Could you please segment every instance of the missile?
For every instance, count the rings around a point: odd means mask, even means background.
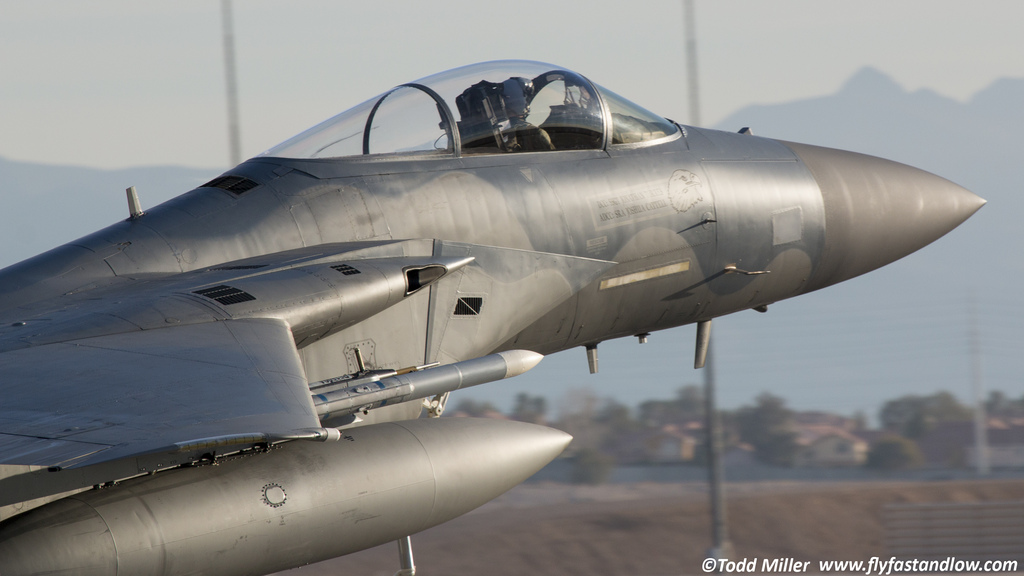
[[[314,403],[321,421],[344,416],[390,404],[430,397],[452,391],[519,375],[533,368],[543,359],[543,355],[528,350],[511,350],[469,360],[402,374],[391,372],[383,377],[376,375],[361,379],[341,380],[342,388],[337,387],[333,380],[311,384]]]
[[[217,465],[182,468],[132,479],[108,488],[98,488],[59,500],[0,523],[0,575],[13,576],[32,574],[145,574],[169,576],[189,574],[246,575],[269,573],[331,558],[396,540],[457,517],[493,499],[528,478],[562,452],[572,438],[561,431],[519,422],[464,418],[434,418],[372,425],[344,430],[342,441],[329,443],[288,442],[267,452],[225,459]]]

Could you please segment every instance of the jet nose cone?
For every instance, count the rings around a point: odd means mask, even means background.
[[[825,238],[821,260],[807,286],[807,292],[843,281],[883,266],[922,248],[958,226],[985,204],[984,200],[967,190],[936,175],[899,163],[856,153],[786,142],[809,169],[818,183],[822,195],[825,215]]]

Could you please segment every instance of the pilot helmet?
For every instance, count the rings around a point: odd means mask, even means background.
[[[503,90],[504,102],[507,114],[512,117],[524,118],[529,114],[530,110],[529,102],[533,95],[534,89],[532,82],[526,78],[518,77],[512,77],[502,83]]]

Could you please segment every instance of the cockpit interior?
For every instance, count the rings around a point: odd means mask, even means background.
[[[609,146],[641,145],[678,137],[679,128],[672,122],[654,114],[568,70],[537,62],[521,61],[494,61],[458,68],[397,87],[344,112],[266,151],[263,156],[295,158],[332,158],[373,155],[430,156],[444,155],[457,156],[574,150],[600,150]]]

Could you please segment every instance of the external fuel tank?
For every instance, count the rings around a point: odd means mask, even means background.
[[[329,443],[294,441],[273,448],[269,452],[221,460],[215,465],[179,469],[128,480],[113,487],[90,490],[52,503],[6,521],[0,543],[0,575],[9,576],[36,574],[114,575],[143,574],[158,576],[207,574],[223,576],[263,574],[339,556],[395,540],[465,514],[519,484],[560,454],[572,437],[557,430],[518,422],[462,418],[442,418],[378,424],[343,431],[341,441]]]

